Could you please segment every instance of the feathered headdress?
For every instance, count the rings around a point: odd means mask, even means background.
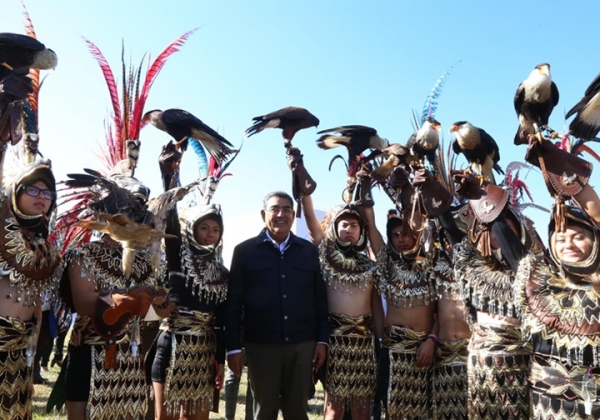
[[[100,158],[105,167],[105,174],[113,174],[108,178],[96,171],[86,170],[87,174],[73,175],[69,181],[61,204],[69,203],[73,204],[71,209],[62,214],[55,230],[59,233],[63,228],[63,253],[69,247],[77,246],[90,240],[91,231],[75,225],[76,222],[91,218],[93,214],[88,209],[94,209],[99,202],[103,202],[102,207],[115,207],[107,203],[129,197],[133,200],[137,200],[129,184],[136,181],[133,176],[139,154],[139,136],[142,126],[141,121],[144,107],[153,83],[169,56],[178,50],[196,29],[183,34],[172,42],[152,61],[148,58],[148,67],[142,85],[142,65],[135,69],[131,64],[128,68],[124,60],[124,52],[122,52],[122,94],[120,98],[115,77],[105,57],[96,45],[84,38],[92,54],[98,61],[107,84],[112,105],[111,119],[106,128],[106,145],[101,146]],[[115,206],[125,214],[138,207],[132,201],[131,206],[125,203]],[[129,219],[145,222],[135,215],[129,215]],[[131,182],[121,185],[124,178],[129,178]],[[139,182],[138,189],[143,187]]]

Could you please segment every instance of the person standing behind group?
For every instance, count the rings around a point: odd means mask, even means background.
[[[237,375],[241,375],[243,364],[242,347],[246,352],[248,373],[254,398],[254,418],[260,420],[276,420],[280,407],[285,420],[308,420],[307,408],[312,372],[320,367],[325,361],[328,330],[326,290],[320,272],[317,248],[309,242],[294,235],[291,231],[294,220],[293,200],[287,193],[275,191],[265,197],[261,214],[265,227],[260,234],[237,245],[233,253],[229,282],[225,323],[225,339],[228,352],[228,367]]]

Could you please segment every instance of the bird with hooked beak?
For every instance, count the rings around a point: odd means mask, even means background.
[[[500,174],[504,174],[504,172],[498,163],[500,159],[499,149],[494,139],[484,130],[474,126],[467,121],[460,121],[453,124],[450,128],[449,132],[455,134],[455,139],[452,144],[452,148],[455,154],[463,153],[469,163],[470,167],[486,180],[495,184],[495,179],[492,170]]]
[[[262,131],[268,128],[278,128],[282,129],[282,134],[284,141],[284,146],[287,148],[292,147],[291,143],[296,133],[303,129],[311,127],[318,127],[320,120],[304,108],[290,106],[261,116],[254,117],[252,126],[245,130],[245,136],[249,137]]]
[[[436,119],[431,116],[428,116],[419,130],[415,131],[408,140],[407,145],[413,155],[417,156],[420,161],[423,161],[426,156],[431,166],[435,166],[436,154],[439,144],[439,132],[441,128],[441,124]]]
[[[29,36],[13,33],[4,32],[0,34],[0,66],[4,67],[0,72],[0,80],[14,69],[23,67],[42,70],[54,69],[57,64],[57,56],[54,51],[45,47],[45,45],[36,39]]]
[[[544,63],[535,67],[528,77],[518,87],[514,99],[514,106],[519,119],[519,128],[514,139],[514,145],[527,144],[529,135],[538,133],[543,129],[549,129],[547,125],[552,111],[559,101],[559,93],[556,84],[552,81],[549,63]]]
[[[184,152],[187,148],[189,137],[198,140],[220,166],[227,156],[234,151],[231,143],[214,130],[188,111],[173,108],[164,111],[158,110],[148,111],[142,118],[143,123],[150,123],[160,130],[164,131],[173,137],[176,142],[176,147]]]

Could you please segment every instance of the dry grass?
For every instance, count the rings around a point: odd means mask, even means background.
[[[45,409],[46,403],[55,382],[59,373],[59,367],[55,366],[47,372],[42,372],[42,376],[48,381],[45,385],[35,385],[33,420],[45,420],[66,419],[66,415],[63,413],[57,416],[53,414],[46,414]],[[318,383],[315,398],[308,402],[310,411],[309,416],[309,420],[315,420],[323,418],[323,391],[320,383]],[[244,374],[241,379],[235,420],[244,420],[245,416],[245,394],[247,386],[246,374]],[[224,420],[225,411],[224,394],[222,390],[220,400],[219,413],[210,413],[210,420]]]

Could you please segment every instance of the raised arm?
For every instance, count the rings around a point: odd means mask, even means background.
[[[293,176],[293,195],[296,200],[300,199],[301,205],[312,242],[315,246],[319,245],[324,236],[324,233],[315,212],[311,195],[316,188],[316,182],[310,176],[304,166],[303,157],[299,149],[295,148],[288,151],[288,166],[292,172]],[[300,205],[297,211],[301,212]]]
[[[574,199],[586,213],[594,222],[596,226],[600,227],[600,199],[594,189],[588,184],[586,184],[581,191],[573,197]]]

